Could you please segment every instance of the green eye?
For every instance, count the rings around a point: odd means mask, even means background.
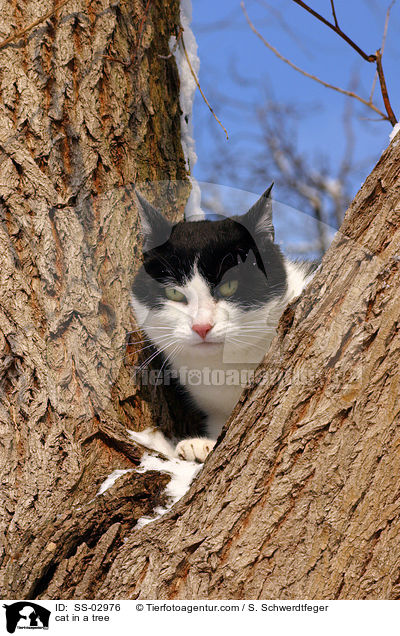
[[[166,287],[165,290],[165,294],[168,299],[177,302],[185,302],[186,298],[184,294],[179,291],[175,288],[171,287]]]
[[[238,284],[239,284],[237,280],[230,280],[221,285],[218,290],[221,296],[225,297],[229,297],[233,295],[237,290],[238,288]]]

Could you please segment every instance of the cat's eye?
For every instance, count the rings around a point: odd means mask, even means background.
[[[238,287],[238,281],[236,280],[230,280],[222,284],[218,289],[218,291],[220,295],[226,298],[231,296],[237,291]]]
[[[166,287],[164,291],[165,291],[165,296],[170,300],[177,302],[186,302],[186,298],[184,294],[175,288],[171,287]]]

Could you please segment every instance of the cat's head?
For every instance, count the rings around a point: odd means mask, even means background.
[[[132,302],[139,324],[158,349],[173,357],[199,358],[226,355],[233,351],[238,352],[261,349],[257,357],[261,359],[265,341],[271,339],[277,318],[282,309],[282,302],[286,289],[286,272],[283,257],[279,248],[274,242],[274,232],[272,222],[272,203],[269,188],[246,214],[214,221],[180,222],[172,226],[158,211],[139,195],[141,220],[144,239],[143,248],[144,262],[133,284]]]

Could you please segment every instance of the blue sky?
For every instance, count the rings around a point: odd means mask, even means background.
[[[329,157],[334,167],[341,160],[345,146],[343,114],[348,98],[321,86],[296,72],[273,55],[249,28],[240,6],[240,0],[192,0],[193,12],[192,27],[197,40],[200,60],[200,83],[209,101],[229,133],[229,141],[225,141],[224,132],[213,118],[198,92],[195,99],[194,127],[198,160],[193,173],[199,181],[212,181],[240,189],[255,188],[245,170],[225,179],[210,174],[210,160],[218,151],[218,144],[229,144],[236,149],[243,166],[259,145],[259,131],[255,108],[265,102],[267,94],[282,103],[296,104],[305,115],[299,122],[297,148],[317,164],[322,155]],[[262,35],[286,57],[302,68],[328,82],[348,89],[356,77],[358,82],[357,92],[368,99],[375,71],[374,65],[366,62],[341,39],[291,0],[245,0],[248,14]],[[381,44],[386,12],[390,0],[335,0],[336,10],[341,28],[368,53],[374,53]],[[379,117],[353,99],[355,155],[360,170],[352,182],[353,195],[371,170],[389,141],[390,123],[369,121]],[[392,9],[383,62],[394,113],[400,117],[400,92],[398,66],[400,54],[400,0]],[[310,0],[308,4],[331,20],[330,0]],[[377,85],[374,102],[383,110],[382,99]]]

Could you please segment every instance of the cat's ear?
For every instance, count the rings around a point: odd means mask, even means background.
[[[165,243],[170,237],[172,226],[159,211],[155,208],[135,189],[135,192],[140,204],[139,209],[143,238],[143,251],[145,252]]]
[[[274,184],[272,183],[270,187],[264,192],[258,200],[240,220],[249,231],[253,237],[261,237],[269,240],[273,243],[274,239],[274,229],[272,221],[272,206],[271,191]]]

